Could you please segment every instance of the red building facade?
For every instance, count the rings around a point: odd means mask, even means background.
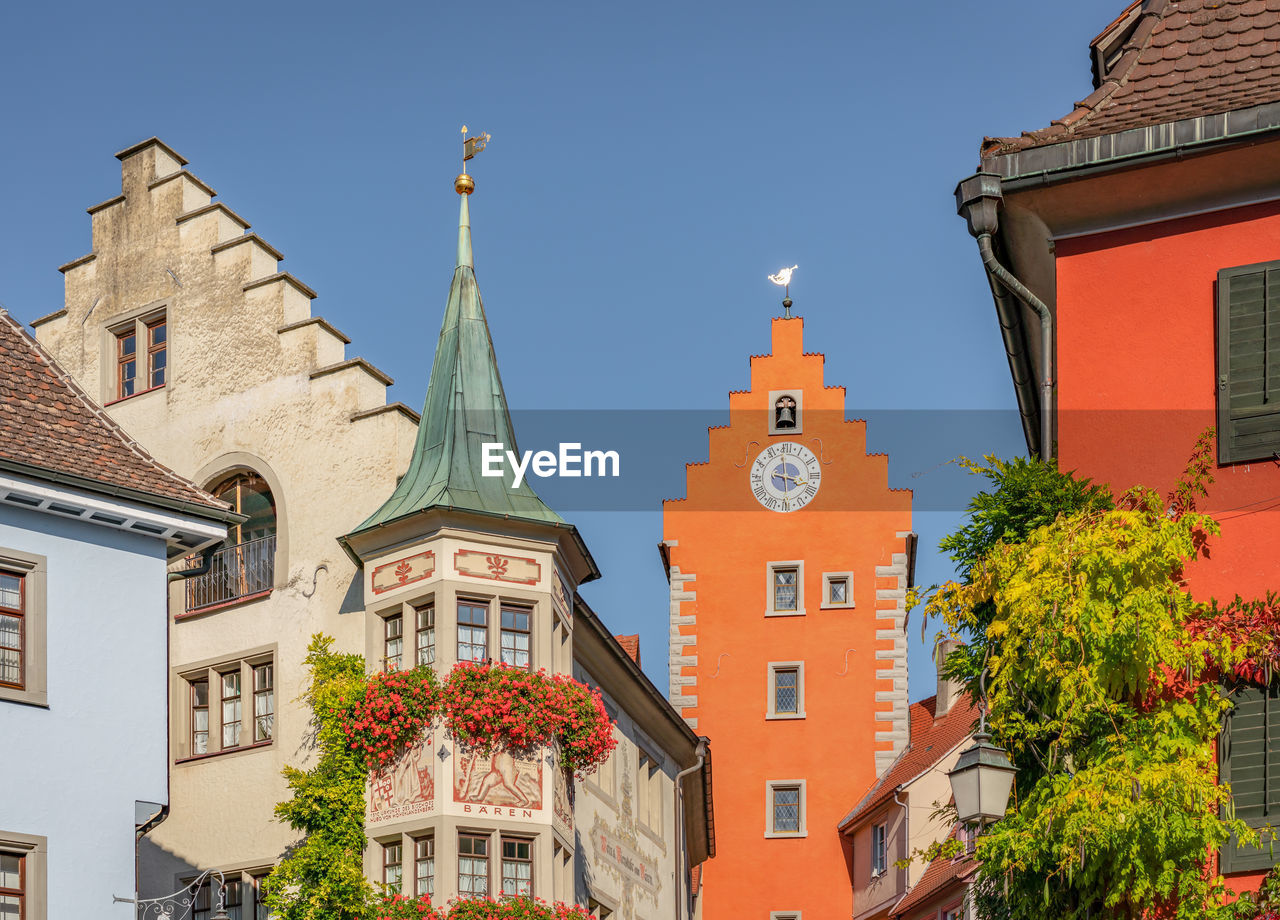
[[[1222,534],[1187,574],[1198,599],[1260,596],[1280,585],[1280,219],[1280,6],[1244,0],[1144,0],[1132,4],[1090,44],[1095,91],[1049,127],[1014,138],[988,138],[983,145],[980,171],[957,188],[957,202],[977,239],[992,286],[1029,449],[1120,491],[1136,483],[1167,491],[1185,467],[1197,436],[1216,425],[1214,482],[1205,508],[1221,522]],[[1274,823],[1280,807],[1280,776],[1259,728],[1280,714],[1275,686],[1242,694],[1220,740],[1224,779],[1231,782],[1237,813],[1256,824]],[[1221,853],[1221,868],[1236,889],[1252,888],[1274,859],[1268,852],[1229,846]]]

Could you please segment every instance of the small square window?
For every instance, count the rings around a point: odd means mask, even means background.
[[[766,782],[765,821],[765,838],[807,837],[807,802],[806,781],[801,779],[775,780]]]
[[[823,576],[823,593],[821,606],[825,609],[834,608],[854,608],[853,589],[854,582],[852,572],[825,572]]]

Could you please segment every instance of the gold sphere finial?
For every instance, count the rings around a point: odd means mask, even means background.
[[[465,172],[458,175],[455,180],[455,191],[461,195],[470,195],[474,189],[474,180]]]

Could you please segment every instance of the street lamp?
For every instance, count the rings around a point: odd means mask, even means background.
[[[958,819],[964,825],[977,824],[981,827],[999,820],[1005,814],[1016,770],[1004,750],[993,744],[986,728],[985,669],[981,677],[982,699],[979,731],[974,735],[974,744],[960,754],[955,766],[948,774],[955,801]]]

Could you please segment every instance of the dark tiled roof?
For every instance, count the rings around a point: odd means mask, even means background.
[[[917,883],[892,909],[889,916],[895,918],[905,917],[914,909],[925,906],[929,899],[956,888],[955,882],[966,880],[978,864],[972,854],[958,857],[940,856],[932,860]],[[958,835],[958,826],[952,829],[949,839],[956,839]],[[939,908],[944,905],[932,905]]]
[[[89,480],[108,489],[122,488],[216,512],[225,511],[229,507],[153,459],[80,389],[49,355],[6,311],[0,309],[0,460]]]
[[[977,710],[963,694],[941,719],[934,720],[936,696],[910,705],[910,740],[908,745],[853,809],[839,824],[844,829],[892,798],[897,790],[933,766],[970,734],[978,718]]]
[[[640,647],[639,642],[640,638],[638,634],[635,635],[616,635],[615,638],[623,649],[632,660],[638,665],[640,664]]]
[[[1216,114],[1280,101],[1280,0],[1144,0],[1139,20],[1122,53],[1094,92],[1077,104],[1072,112],[1047,127],[1015,138],[986,138],[982,146],[983,157],[1205,115]]]

